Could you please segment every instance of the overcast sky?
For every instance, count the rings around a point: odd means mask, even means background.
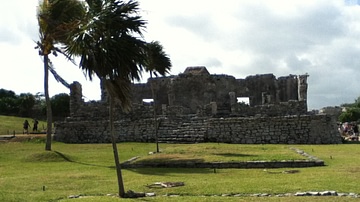
[[[147,42],[155,40],[160,41],[173,63],[171,74],[176,75],[183,72],[187,66],[206,66],[210,74],[226,74],[241,78],[251,75],[272,73],[277,77],[286,76],[290,74],[298,75],[308,73],[308,103],[309,109],[317,109],[327,106],[336,106],[346,103],[350,103],[360,96],[360,6],[354,0],[232,0],[220,1],[190,0],[175,1],[163,0],[140,0],[141,14],[148,23],[145,35]],[[43,63],[36,50],[34,41],[38,41],[38,28],[36,16],[36,10],[39,0],[12,0],[2,2],[0,9],[0,69],[0,88],[11,90],[18,94],[43,92]],[[91,82],[86,79],[78,67],[60,57],[51,57],[58,73],[68,82],[79,81],[82,85],[84,95],[87,99],[94,100],[100,99],[100,90],[98,78]],[[50,94],[69,93],[69,90],[58,83],[50,76]],[[142,76],[146,82],[147,73]]]

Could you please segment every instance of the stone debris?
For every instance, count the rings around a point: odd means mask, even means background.
[[[148,197],[155,197],[157,195],[154,193],[145,193],[145,196]]]
[[[360,198],[360,195],[355,193],[339,193],[335,191],[331,190],[329,191],[310,191],[291,193],[281,193],[277,194],[261,193],[247,194],[243,193],[224,194],[216,195],[212,195],[210,196],[234,197],[291,197],[295,196],[299,197],[304,196],[331,196],[356,198]]]
[[[263,170],[263,171],[268,173],[271,174],[291,174],[298,173],[301,171],[299,170],[291,170],[277,171],[270,171],[266,169]]]
[[[134,157],[133,157],[122,163],[124,164],[128,164],[134,161],[140,157],[138,156]]]
[[[199,195],[199,197],[215,197],[219,196],[224,197],[290,197],[297,196],[295,197],[309,196],[307,197],[316,196],[320,197],[323,196],[343,197],[356,198],[360,198],[360,195],[356,193],[342,193],[344,192],[339,193],[335,191],[331,190],[326,190],[328,191],[308,191],[304,192],[288,193],[271,194],[267,193],[256,193],[254,194],[236,193],[227,194],[225,193],[217,195]],[[127,199],[128,198],[150,197],[156,197],[156,193],[151,192],[149,193],[144,193],[142,192],[138,193],[131,190],[129,190],[126,194]],[[73,199],[82,198],[85,196],[79,195],[70,195],[67,199]],[[181,197],[181,195],[179,194],[165,194],[164,197]],[[119,196],[116,194],[108,194],[105,196]],[[91,196],[87,196],[85,197],[89,197]]]
[[[155,183],[148,185],[147,186],[147,187],[152,188],[168,188],[182,186],[186,185],[183,183],[185,182],[155,182]]]

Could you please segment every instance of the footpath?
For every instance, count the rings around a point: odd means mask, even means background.
[[[7,135],[0,135],[0,142],[20,142],[25,140],[25,141],[30,139],[37,138],[45,137],[46,135],[47,134],[39,133],[34,133],[30,134],[23,134]]]

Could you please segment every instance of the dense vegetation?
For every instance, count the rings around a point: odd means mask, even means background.
[[[355,103],[349,103],[343,104],[340,106],[346,109],[340,114],[339,118],[338,118],[340,122],[359,122],[360,120],[360,97],[359,97],[353,102]]]
[[[30,117],[39,119],[44,120],[46,119],[46,106],[44,97],[40,92],[34,95],[30,93],[22,93],[18,95],[13,91],[4,89],[0,89],[0,115],[12,116],[23,117]],[[69,106],[70,98],[68,94],[63,93],[55,95],[51,99],[51,104],[54,116],[54,120],[60,120],[65,117],[69,116],[70,110]]]

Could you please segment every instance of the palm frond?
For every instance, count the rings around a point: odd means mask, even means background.
[[[145,27],[146,22],[137,15],[139,7],[138,3],[134,1],[125,2],[118,0],[86,0],[87,6],[87,14],[77,33],[73,35],[71,42],[67,47],[66,51],[70,57],[75,56],[80,56],[80,61],[79,66],[91,80],[94,75],[105,80],[110,91],[115,94],[111,94],[121,100],[122,106],[127,106],[129,101],[126,96],[129,95],[126,87],[122,90],[122,85],[127,85],[134,80],[140,80],[142,71],[145,64],[146,56],[145,54],[146,44],[142,37],[142,32]],[[116,96],[115,93],[117,91],[120,95]]]
[[[57,81],[64,85],[66,87],[70,89],[70,84],[67,82],[56,72],[52,62],[51,63],[50,59],[48,59],[48,67],[50,72],[51,72],[55,79]]]
[[[82,1],[76,0],[43,0],[39,5],[37,11],[37,15],[39,27],[39,37],[42,44],[42,54],[50,54],[53,50],[55,44],[60,43],[66,44],[70,34],[78,30],[85,13],[84,5]]]
[[[146,44],[146,51],[145,49],[146,55],[146,63],[145,65],[146,71],[150,71],[150,73],[154,73],[156,77],[157,76],[157,72],[161,75],[165,76],[164,75],[168,73],[169,73],[171,66],[171,61],[169,57],[165,52],[162,45],[157,41],[153,41],[151,42]]]
[[[54,47],[54,49],[53,53],[56,57],[59,52],[61,55],[62,55],[72,63],[75,65],[77,65],[73,57],[70,55],[65,51],[64,51],[58,47]]]

